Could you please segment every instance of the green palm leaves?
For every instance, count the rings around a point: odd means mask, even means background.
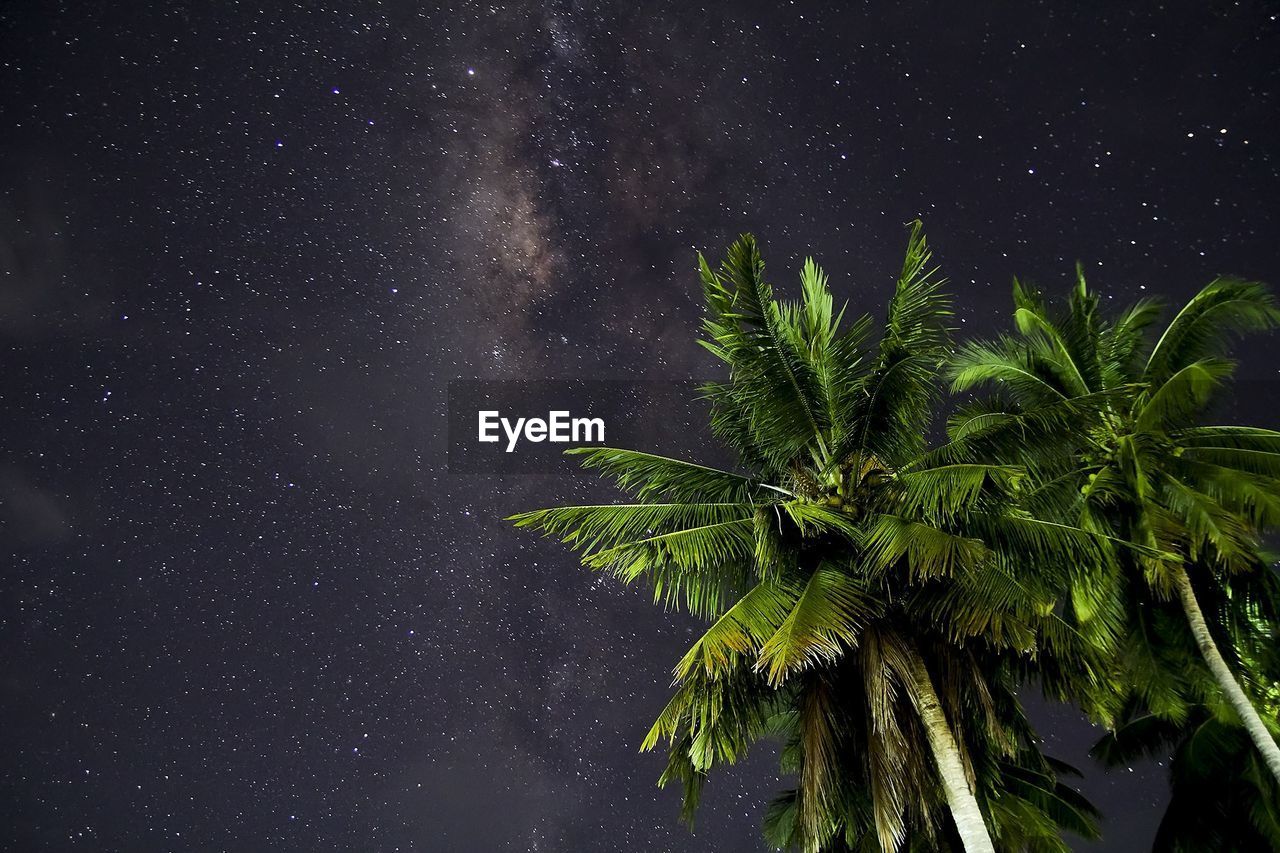
[[[1280,751],[1245,689],[1255,680],[1247,671],[1237,674],[1228,661],[1232,646],[1257,646],[1261,637],[1274,638],[1274,602],[1265,602],[1270,615],[1262,617],[1256,592],[1275,588],[1274,577],[1259,556],[1261,532],[1275,525],[1280,494],[1280,433],[1252,427],[1203,425],[1204,415],[1235,371],[1225,347],[1234,336],[1280,326],[1280,306],[1261,284],[1219,277],[1194,296],[1159,333],[1153,333],[1159,306],[1143,301],[1110,319],[1101,317],[1081,274],[1064,310],[1052,313],[1033,289],[1015,284],[1015,318],[1019,336],[964,347],[949,369],[956,390],[983,384],[1016,412],[1091,397],[1107,401],[1079,420],[1073,457],[1082,464],[1058,461],[1056,480],[1064,495],[1076,495],[1066,507],[1081,527],[1108,532],[1129,543],[1154,550],[1157,554],[1123,553],[1114,564],[1120,575],[1109,580],[1110,602],[1093,594],[1094,603],[1126,610],[1129,629],[1114,683],[1125,688],[1104,690],[1099,704],[1136,703],[1164,720],[1184,720],[1199,701],[1196,680],[1179,673],[1183,662],[1166,656],[1170,632],[1194,640],[1209,674],[1247,731],[1270,773],[1280,782]],[[1216,601],[1218,612],[1205,612],[1201,599]],[[1163,612],[1179,604],[1180,620]]]
[[[1194,853],[1205,850],[1280,850],[1280,784],[1273,778],[1247,734],[1210,692],[1206,696],[1206,704],[1194,706],[1185,718],[1175,721],[1146,712],[1140,701],[1127,705],[1117,727],[1095,746],[1093,755],[1109,766],[1120,766],[1141,758],[1173,756],[1170,764],[1171,796],[1155,838],[1154,849],[1166,853]],[[1280,693],[1273,688],[1270,697],[1259,699],[1258,710],[1273,731],[1280,730]],[[1277,675],[1273,653],[1269,662],[1262,656],[1245,655],[1251,672],[1268,674],[1274,686]]]
[[[1040,429],[1049,447],[1054,436],[1032,418],[1010,416],[931,451],[926,444],[943,366],[950,351],[948,300],[918,221],[911,226],[905,259],[877,342],[871,343],[868,316],[847,322],[816,263],[805,261],[797,302],[780,299],[768,283],[755,239],[740,238],[717,269],[698,258],[706,308],[702,343],[728,367],[727,380],[705,386],[713,432],[739,455],[742,474],[631,451],[599,448],[579,450],[585,465],[598,469],[635,497],[626,505],[547,508],[513,517],[516,525],[542,530],[580,551],[584,563],[628,582],[647,581],[658,600],[709,619],[711,625],[675,667],[675,694],[645,739],[645,749],[667,741],[672,755],[663,781],[681,781],[690,815],[707,770],[740,757],[753,741],[774,736],[788,744],[784,764],[797,774],[798,787],[788,801],[789,838],[807,851],[872,842],[893,851],[912,838],[959,838],[967,849],[992,850],[991,836],[1014,831],[980,803],[1015,802],[1001,765],[1019,766],[1045,791],[1054,791],[1054,771],[1041,759],[1011,691],[1021,672],[1034,668],[1066,691],[1079,671],[1092,678],[1084,644],[1056,602],[1080,563],[1100,560],[1099,535],[1034,512],[1023,499],[1028,470],[1019,462],[986,460],[977,452],[1009,433]]]
[[[1176,729],[1193,721],[1243,722],[1261,766],[1280,776],[1280,751],[1250,702],[1277,698],[1251,662],[1273,660],[1280,586],[1259,557],[1260,534],[1280,520],[1280,431],[1203,423],[1204,413],[1233,373],[1224,347],[1234,336],[1280,325],[1280,308],[1258,284],[1219,278],[1201,291],[1157,334],[1160,305],[1148,300],[1108,317],[1079,271],[1061,309],[1024,282],[1014,282],[1014,331],[993,341],[952,344],[950,304],[917,221],[878,337],[868,316],[848,319],[812,259],[803,264],[797,301],[774,293],[753,237],[739,238],[716,269],[698,257],[706,307],[701,343],[728,369],[725,380],[704,386],[713,433],[739,457],[740,471],[726,471],[647,453],[604,447],[571,451],[631,495],[629,503],[548,508],[514,516],[514,523],[564,540],[592,568],[651,587],[656,600],[705,618],[709,627],[674,667],[674,693],[642,743],[671,750],[661,783],[681,782],[690,820],[708,773],[766,737],[783,742],[782,769],[797,780],[767,811],[766,834],[775,845],[817,850],[1066,850],[1061,830],[1096,836],[1096,814],[1060,780],[1069,770],[1041,755],[1015,694],[1031,678],[1053,697],[1076,701],[1100,719],[1134,721],[1149,713]],[[960,404],[936,447],[928,440],[944,378],[958,393],[982,386],[989,394]],[[1205,666],[1187,667],[1188,650],[1199,650]]]

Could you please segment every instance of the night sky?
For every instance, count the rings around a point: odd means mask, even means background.
[[[697,624],[579,567],[568,552],[501,522],[512,511],[614,493],[585,477],[450,472],[446,464],[447,382],[459,378],[691,379],[717,375],[694,339],[700,314],[693,249],[717,255],[743,230],[759,235],[776,285],[795,289],[800,259],[812,252],[857,311],[881,312],[906,240],[903,223],[920,216],[957,297],[962,334],[988,333],[1007,324],[1013,274],[1059,289],[1076,261],[1115,304],[1143,294],[1183,299],[1220,271],[1280,284],[1280,3],[1220,2],[1132,6],[1107,3],[894,4],[583,4],[243,3],[8,3],[0,6],[0,848],[11,850],[234,851],[756,850],[763,802],[780,786],[768,746],[712,782],[696,834],[676,823],[678,792],[654,786],[665,758],[636,751]],[[1096,734],[1068,708],[1037,709],[1047,750],[1089,769],[1083,787],[1109,815],[1104,851],[1143,850],[1167,795],[1158,765],[1104,775],[1082,755]],[[1243,350],[1246,377],[1268,381],[1276,372],[1275,339]],[[1280,427],[1276,411],[1254,404],[1253,423]]]

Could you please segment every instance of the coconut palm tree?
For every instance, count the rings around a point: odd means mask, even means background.
[[[1079,775],[1074,768],[1041,755],[1032,745],[1035,740],[1012,689],[1018,678],[1003,678],[993,672],[987,677],[1004,731],[1014,735],[1020,747],[1011,755],[1001,746],[984,741],[982,727],[962,727],[970,756],[974,756],[975,790],[982,811],[990,826],[993,844],[999,850],[1067,853],[1070,849],[1061,835],[1067,830],[1084,839],[1100,838],[1097,809],[1061,779]],[[872,814],[871,781],[860,776],[864,769],[847,755],[837,774],[845,782],[842,824],[823,849],[833,851],[882,851]],[[945,809],[932,805],[918,810],[917,825],[910,827],[902,848],[912,851],[942,853],[965,849]],[[771,803],[765,815],[765,840],[775,849],[791,849],[804,846],[799,821],[799,791],[786,790]],[[799,773],[803,744],[795,725],[785,734],[782,768],[786,773]],[[940,791],[924,790],[934,804],[941,801]],[[857,730],[857,720],[850,728]]]
[[[1000,762],[1025,768],[1052,792],[1053,768],[1027,758],[1035,749],[1029,730],[1009,708],[1010,684],[1031,670],[1054,691],[1099,678],[1080,636],[1054,609],[1075,568],[1098,560],[1094,538],[1075,528],[1035,517],[1018,506],[1023,468],[966,458],[996,431],[1013,429],[1049,440],[1079,418],[1076,402],[1063,402],[973,433],[968,442],[929,449],[927,439],[938,391],[938,372],[950,350],[949,303],[919,224],[915,222],[879,342],[869,343],[872,322],[866,315],[846,325],[816,263],[803,264],[800,301],[775,299],[753,237],[738,239],[717,271],[698,257],[707,309],[702,343],[730,369],[727,380],[706,386],[713,433],[737,453],[742,471],[732,472],[631,450],[586,447],[572,452],[635,495],[632,504],[548,508],[512,517],[518,526],[543,530],[582,552],[583,563],[627,581],[647,580],[658,600],[712,621],[675,669],[675,693],[644,741],[645,749],[667,741],[671,760],[661,782],[681,781],[690,815],[709,769],[738,758],[760,738],[777,736],[790,743],[783,764],[797,773],[792,840],[808,851],[863,845],[869,826],[879,850],[896,851],[907,839],[928,844],[947,820],[966,851],[991,851],[1013,828],[990,808],[993,798],[1012,784],[990,769]]]
[[[1243,724],[1270,773],[1280,781],[1280,748],[1249,700],[1264,688],[1234,657],[1228,634],[1264,630],[1274,637],[1274,616],[1267,617],[1255,583],[1242,583],[1270,570],[1258,556],[1259,533],[1280,521],[1280,432],[1254,427],[1205,424],[1206,412],[1236,367],[1224,353],[1231,335],[1269,329],[1280,323],[1280,309],[1263,285],[1229,278],[1217,278],[1193,297],[1157,336],[1149,334],[1161,308],[1154,300],[1143,300],[1112,318],[1103,318],[1080,270],[1064,311],[1051,311],[1035,288],[1014,281],[1016,335],[965,346],[951,364],[953,388],[993,387],[995,396],[969,407],[959,416],[987,426],[1024,411],[1082,398],[1104,401],[1093,416],[1078,423],[1073,453],[1049,462],[1036,458],[1040,482],[1029,494],[1057,493],[1085,529],[1104,531],[1148,549],[1148,553],[1121,553],[1097,567],[1119,571],[1109,576],[1105,571],[1073,590],[1073,608],[1082,619],[1127,616],[1129,634],[1116,683],[1138,693],[1141,703],[1154,713],[1176,720],[1188,713],[1187,692],[1164,675],[1183,668],[1165,657],[1155,637],[1169,600],[1177,601],[1182,621],[1212,677]],[[1200,601],[1209,596],[1220,604],[1218,614],[1207,613]]]
[[[1231,851],[1280,850],[1280,786],[1264,765],[1261,756],[1220,691],[1202,690],[1202,701],[1189,707],[1184,719],[1177,721],[1150,712],[1136,696],[1131,697],[1116,728],[1095,744],[1093,755],[1111,768],[1144,758],[1173,756],[1169,766],[1171,796],[1153,842],[1153,853],[1195,853],[1206,850]],[[1268,680],[1273,686],[1255,700],[1255,708],[1273,729],[1280,727],[1280,653],[1274,633],[1265,625],[1239,639],[1239,658],[1248,664],[1249,670]],[[1161,652],[1171,657],[1181,655],[1184,660],[1197,652],[1185,627],[1170,620],[1155,628],[1161,642]],[[1253,579],[1267,588],[1261,594],[1273,602],[1280,601],[1280,579],[1268,572]],[[1187,675],[1194,684],[1208,675],[1193,671]],[[1250,642],[1251,637],[1270,640],[1264,647]]]

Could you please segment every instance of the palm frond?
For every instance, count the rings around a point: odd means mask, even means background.
[[[695,668],[701,668],[710,679],[720,676],[735,667],[745,658],[753,658],[769,638],[773,636],[792,612],[801,591],[789,582],[763,581],[748,592],[714,622],[682,658],[675,668],[675,678],[679,681],[686,679]]]
[[[708,541],[696,536],[685,537],[681,535],[696,530],[717,529],[719,525],[736,523],[751,517],[756,509],[750,503],[717,502],[713,503],[649,503],[563,506],[524,512],[507,518],[518,527],[538,529],[546,535],[555,536],[575,550],[584,552],[584,561],[592,560],[599,553],[641,542],[664,544],[675,542],[675,554],[685,554],[681,547],[687,540],[693,543]],[[698,561],[719,562],[740,555],[736,550],[720,552],[710,551],[698,552],[694,557],[677,558],[680,566],[696,566]]]
[[[1219,358],[1206,357],[1185,365],[1156,387],[1150,395],[1138,397],[1134,428],[1144,431],[1170,430],[1191,423],[1234,371],[1234,362]]]
[[[1101,358],[1103,366],[1103,387],[1113,388],[1128,382],[1136,373],[1136,367],[1147,345],[1146,331],[1158,319],[1163,307],[1157,299],[1142,299],[1125,308],[1113,322],[1104,325],[1101,337]]]
[[[1180,444],[1189,447],[1205,447],[1232,448],[1275,453],[1280,453],[1280,431],[1261,428],[1240,426],[1193,426],[1180,431],[1177,436]]]
[[[817,853],[836,828],[831,818],[838,796],[839,778],[837,774],[839,748],[838,737],[834,723],[836,715],[835,700],[825,682],[820,678],[814,678],[803,693],[798,710],[797,722],[802,753],[798,791],[799,819],[803,832],[805,853]]]
[[[1280,307],[1266,287],[1258,283],[1223,277],[1214,280],[1188,301],[1169,324],[1153,348],[1143,373],[1143,381],[1156,387],[1186,365],[1214,354],[1231,336],[1253,331],[1269,330],[1280,324]]]
[[[821,410],[821,419],[828,431],[827,446],[840,446],[851,424],[848,419],[859,388],[863,358],[862,348],[871,329],[871,318],[865,314],[856,319],[846,331],[839,331],[845,308],[833,314],[833,300],[825,274],[811,258],[806,260],[801,273],[803,300],[800,319],[787,325],[797,334],[797,348],[803,353],[812,373]]]
[[[969,342],[962,345],[950,359],[947,368],[947,375],[953,391],[965,391],[984,384],[992,384],[1002,392],[1010,394],[1029,405],[1049,403],[1083,395],[1070,388],[1064,388],[1059,366],[1049,356],[1033,347],[1004,337],[993,343]]]
[[[1229,565],[1243,562],[1248,565],[1256,547],[1255,539],[1251,530],[1238,515],[1229,511],[1210,496],[1175,478],[1169,478],[1165,483],[1164,502],[1178,517],[1189,535],[1190,557],[1194,560],[1207,550],[1217,559]]]
[[[1248,448],[1232,447],[1189,446],[1184,449],[1184,453],[1189,459],[1243,472],[1274,478],[1280,478],[1280,452]]]
[[[960,462],[921,468],[913,468],[896,476],[893,501],[899,512],[910,517],[920,513],[926,518],[936,520],[952,517],[975,506],[982,497],[996,494],[1007,498],[1025,475],[1025,471],[1017,466],[988,464],[975,462]]]
[[[837,660],[846,648],[856,645],[859,631],[874,615],[877,603],[866,585],[833,565],[821,565],[813,572],[786,617],[760,649],[756,668],[765,674],[771,684],[778,685],[795,673],[823,663]]]
[[[839,511],[822,505],[800,501],[787,501],[776,505],[796,526],[801,533],[807,536],[825,533],[840,535],[854,542],[860,542],[865,532],[851,517]]]
[[[779,467],[805,452],[825,452],[816,382],[802,351],[797,346],[799,336],[788,319],[795,316],[776,301],[764,275],[764,267],[755,238],[745,234],[731,246],[718,272],[713,272],[702,257],[698,258],[709,311],[703,326],[708,338],[701,343],[730,366],[733,382],[716,390],[713,404],[735,411],[737,418],[745,424],[753,450]]]
[[[952,315],[950,298],[942,290],[946,280],[939,275],[939,268],[932,264],[932,252],[925,237],[921,221],[917,220],[911,223],[906,252],[893,297],[890,302],[881,352],[898,349],[940,356],[949,341],[949,326],[946,319]]]
[[[1049,314],[1039,294],[1016,279],[1014,283],[1015,323],[1024,336],[1033,340],[1027,351],[1035,352],[1045,346],[1048,351],[1038,359],[1041,372],[1053,373],[1054,384],[1065,396],[1074,397],[1101,390],[1097,345],[1096,298],[1087,293],[1083,276],[1078,270],[1078,284],[1071,294],[1070,311],[1062,321],[1056,322]]]
[[[989,553],[981,540],[952,533],[924,522],[889,513],[881,513],[871,524],[865,542],[863,565],[871,575],[880,575],[899,565],[905,570],[905,576],[914,580],[951,576],[958,567],[980,561]]]
[[[644,501],[656,498],[679,502],[747,502],[769,498],[769,492],[779,493],[784,491],[775,486],[759,483],[745,476],[655,454],[617,448],[591,446],[568,449],[565,454],[580,457],[580,463],[584,468],[595,469],[612,478],[621,489],[634,493],[638,499]]]
[[[828,468],[853,457],[857,468],[870,456],[895,464],[916,454],[923,446],[932,404],[937,395],[936,376],[947,349],[950,334],[951,300],[941,289],[945,282],[932,262],[932,255],[919,220],[911,224],[906,254],[888,310],[884,331],[874,362],[853,405],[849,423],[853,425],[831,453]]]

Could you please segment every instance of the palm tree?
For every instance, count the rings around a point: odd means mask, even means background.
[[[1002,851],[1070,851],[1062,836],[1064,829],[1086,839],[1099,839],[1098,813],[1090,803],[1060,778],[1080,775],[1074,768],[1046,757],[1031,746],[1035,738],[1012,691],[1017,678],[988,677],[998,709],[997,716],[1006,731],[1013,732],[1020,746],[1011,757],[996,745],[981,742],[981,733],[966,729],[963,733],[970,743],[969,754],[974,757],[975,788],[980,807],[991,828],[993,846]],[[833,851],[882,851],[874,822],[869,779],[855,785],[845,785],[844,826],[822,849]],[[925,826],[913,826],[904,841],[905,850],[940,853],[963,850],[963,843],[945,809],[931,807],[920,810],[919,820],[928,821]],[[804,845],[799,820],[799,791],[786,790],[769,805],[765,821],[765,840],[775,849],[790,849]],[[803,745],[797,727],[784,733],[783,771],[797,774]],[[857,778],[860,769],[856,761],[842,762],[839,774],[842,779]],[[927,791],[933,801],[941,799],[937,791]]]
[[[1097,561],[1095,541],[1077,528],[1040,520],[1017,507],[1023,469],[966,458],[978,441],[927,447],[940,367],[949,352],[949,305],[920,227],[914,222],[880,341],[870,346],[868,316],[845,325],[817,264],[805,261],[798,303],[775,298],[753,237],[738,239],[717,272],[698,256],[707,310],[702,343],[730,368],[727,381],[706,386],[713,433],[738,454],[743,474],[640,452],[600,447],[571,450],[636,496],[631,504],[548,508],[512,517],[518,526],[541,529],[581,551],[583,563],[627,581],[648,580],[657,600],[713,621],[675,668],[675,693],[644,741],[647,750],[665,739],[672,750],[662,782],[682,781],[689,816],[710,768],[737,759],[753,742],[774,735],[789,742],[783,766],[798,773],[793,840],[809,851],[864,844],[869,826],[880,849],[894,852],[907,838],[934,839],[947,812],[965,851],[991,851],[1012,822],[996,820],[990,800],[1012,785],[990,769],[1001,761],[1025,768],[1053,793],[1053,768],[1029,759],[1036,746],[1011,703],[1011,684],[1032,669],[1052,689],[1066,690],[1077,677],[1094,678],[1077,635],[1053,610],[1071,567]],[[1078,416],[1070,403],[1014,419],[1013,428],[1050,438]]]
[[[1154,853],[1195,853],[1202,850],[1243,851],[1280,849],[1280,784],[1271,776],[1234,712],[1222,700],[1220,691],[1204,691],[1202,702],[1192,705],[1180,722],[1153,714],[1132,696],[1116,728],[1095,745],[1093,755],[1109,766],[1125,765],[1139,758],[1173,755],[1169,768],[1171,796],[1153,842]],[[1271,639],[1266,647],[1250,645],[1245,637],[1240,655],[1251,671],[1269,679],[1272,688],[1257,699],[1257,710],[1274,727],[1280,726],[1280,649],[1265,625],[1252,635]],[[1163,654],[1173,657],[1195,655],[1194,643],[1185,628],[1170,621],[1158,627]],[[1262,594],[1273,602],[1280,601],[1280,579],[1271,573],[1258,575],[1256,580],[1267,588]]]
[[[1236,713],[1273,776],[1280,781],[1280,749],[1248,697],[1261,691],[1252,674],[1239,666],[1239,681],[1222,651],[1228,628],[1223,619],[1208,619],[1200,599],[1211,595],[1239,631],[1259,630],[1262,604],[1241,580],[1269,571],[1257,555],[1259,532],[1280,522],[1280,432],[1255,427],[1204,425],[1205,412],[1235,369],[1222,350],[1231,335],[1272,328],[1280,322],[1280,308],[1262,284],[1219,277],[1193,296],[1153,341],[1147,333],[1161,310],[1155,301],[1143,300],[1109,320],[1101,317],[1081,271],[1064,312],[1051,313],[1036,290],[1014,281],[1017,336],[964,346],[950,368],[955,390],[988,384],[996,394],[961,414],[987,425],[1026,410],[1083,398],[1104,401],[1096,416],[1077,424],[1078,442],[1071,455],[1049,462],[1037,457],[1042,483],[1033,491],[1072,499],[1081,527],[1110,533],[1159,553],[1122,553],[1099,567],[1120,567],[1120,577],[1097,577],[1073,591],[1073,606],[1084,619],[1127,615],[1130,637],[1122,658],[1126,669],[1121,678],[1153,712],[1175,719],[1187,714],[1186,694],[1158,675],[1161,665],[1150,638],[1167,600],[1174,599],[1213,679]]]

